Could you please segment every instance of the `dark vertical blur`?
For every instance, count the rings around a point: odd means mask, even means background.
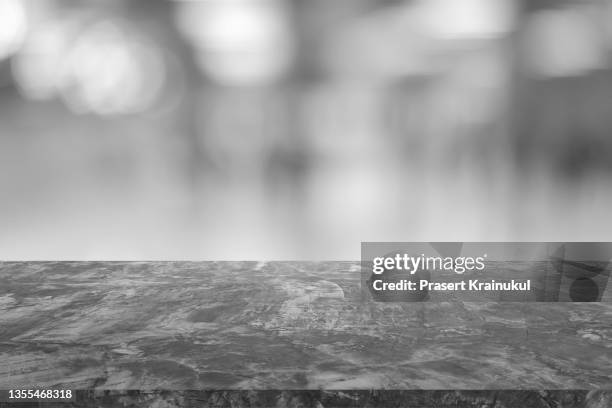
[[[199,1],[135,0],[123,1],[1,0],[0,11],[0,257],[4,259],[356,259],[360,241],[608,240],[609,220],[612,113],[611,65],[612,51],[612,2],[605,0],[561,1],[525,0],[390,0],[203,0]]]

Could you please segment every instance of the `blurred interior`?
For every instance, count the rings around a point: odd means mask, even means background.
[[[361,241],[610,241],[612,186],[612,0],[206,0],[196,1],[142,0],[0,0],[0,259],[89,259],[120,260],[151,259],[307,259],[358,260]]]

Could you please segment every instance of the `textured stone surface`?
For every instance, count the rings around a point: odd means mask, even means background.
[[[612,388],[612,304],[600,303],[572,304],[552,303],[477,303],[453,302],[425,304],[363,302],[360,293],[359,263],[258,262],[160,262],[138,263],[64,262],[4,263],[0,264],[0,387],[67,387],[75,389],[243,389],[247,390],[320,389],[595,389]]]

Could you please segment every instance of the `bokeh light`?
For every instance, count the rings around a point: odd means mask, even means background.
[[[204,73],[217,82],[228,85],[247,85],[268,84],[281,78],[290,69],[293,52],[293,41],[287,13],[280,0],[208,0],[199,2],[179,2],[176,17],[179,27],[185,35],[194,45],[198,52],[196,57]]]
[[[26,8],[21,0],[2,0],[0,3],[0,61],[10,56],[18,50],[25,39],[28,27]]]
[[[165,82],[166,69],[163,51],[155,44],[119,20],[101,20],[88,24],[88,18],[78,13],[64,19],[47,21],[32,32],[23,48],[13,62],[13,71],[18,87],[25,97],[36,100],[50,99],[59,96],[73,112],[106,115],[138,113],[150,108],[158,98]]]
[[[517,2],[513,0],[465,0],[461,1],[451,0],[417,0],[416,5],[419,23],[426,31],[434,37],[452,40],[483,39],[500,37],[513,29],[517,13]]]
[[[67,105],[76,112],[91,112],[102,115],[135,113],[143,111],[152,106],[164,84],[165,76],[165,67],[161,51],[151,43],[124,28],[117,22],[108,20],[97,23],[81,34],[67,55],[61,77],[61,94]]]
[[[79,20],[76,15],[69,15],[59,19],[52,19],[43,22],[31,31],[23,47],[12,61],[12,69],[18,88],[26,98],[36,100],[47,100],[56,96],[61,72],[68,49],[79,29]]]

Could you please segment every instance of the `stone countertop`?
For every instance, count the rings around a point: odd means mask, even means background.
[[[434,303],[377,303],[361,300],[359,262],[5,262],[0,265],[0,389],[28,387],[59,387],[77,389],[243,389],[247,390],[322,389],[454,389],[471,390],[504,389],[612,389],[612,303],[470,303],[457,301]]]

